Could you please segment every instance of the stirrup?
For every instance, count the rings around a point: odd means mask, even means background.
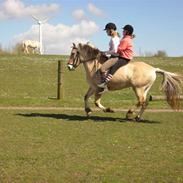
[[[107,87],[107,83],[103,82],[103,83],[96,85],[100,88],[102,88],[106,89]]]
[[[108,90],[107,86],[106,88],[98,88],[98,94],[102,94],[108,91]]]

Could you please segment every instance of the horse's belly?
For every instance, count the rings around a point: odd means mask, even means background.
[[[130,80],[126,77],[123,75],[121,75],[115,74],[112,79],[108,84],[108,89],[111,90],[117,90],[129,87],[131,86]]]

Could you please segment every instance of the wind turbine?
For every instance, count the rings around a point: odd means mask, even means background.
[[[43,54],[43,50],[42,35],[42,25],[46,23],[50,18],[40,19],[32,15],[32,18],[37,21],[37,23],[39,26],[39,36],[40,50],[40,54],[42,55]]]

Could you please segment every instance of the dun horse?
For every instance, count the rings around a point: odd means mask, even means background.
[[[138,103],[130,109],[128,111],[126,115],[127,119],[131,118],[137,109],[140,108],[137,114],[134,116],[136,121],[140,120],[142,115],[148,104],[147,98],[147,94],[156,79],[156,75],[159,74],[163,76],[162,89],[166,95],[166,99],[168,103],[172,109],[178,110],[180,105],[180,94],[181,76],[174,73],[168,72],[158,68],[155,68],[145,63],[141,62],[135,62],[131,61],[131,62],[117,70],[112,79],[107,86],[109,91],[119,90],[130,87],[133,89],[138,100]],[[88,99],[93,95],[95,95],[95,105],[101,109],[105,112],[114,112],[109,108],[104,107],[100,102],[102,94],[99,94],[97,84],[99,83],[100,77],[98,70],[105,59],[101,52],[96,48],[88,44],[82,44],[80,43],[76,46],[73,42],[73,45],[68,63],[68,68],[71,70],[76,68],[82,63],[84,66],[86,72],[86,76],[88,84],[89,84],[89,88],[84,98],[85,106],[85,111],[88,116],[92,111],[89,106]]]

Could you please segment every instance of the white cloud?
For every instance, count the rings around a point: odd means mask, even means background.
[[[71,46],[74,41],[76,43],[81,42],[86,43],[94,33],[96,33],[99,29],[95,22],[91,21],[82,20],[79,24],[75,24],[71,26],[68,26],[63,24],[59,24],[55,26],[54,25],[46,24],[43,25],[43,46],[46,54],[69,54],[71,49]],[[15,37],[14,40],[15,43],[20,42],[23,40],[29,39],[34,40],[38,40],[38,34],[39,34],[38,30],[38,26],[34,25],[28,31],[20,34]]]
[[[31,5],[27,6],[22,2],[24,1],[18,0],[5,0],[4,2],[0,4],[0,19],[10,19],[25,18],[31,16],[32,14],[35,15],[40,15],[51,14],[57,12],[59,9],[59,5],[57,4],[49,4],[35,5]]]
[[[85,18],[85,14],[83,10],[82,9],[78,9],[76,10],[72,13],[73,17],[77,19],[78,20],[84,19]]]
[[[102,17],[104,15],[103,11],[95,6],[94,4],[90,3],[88,5],[88,10],[93,14],[97,16]]]

